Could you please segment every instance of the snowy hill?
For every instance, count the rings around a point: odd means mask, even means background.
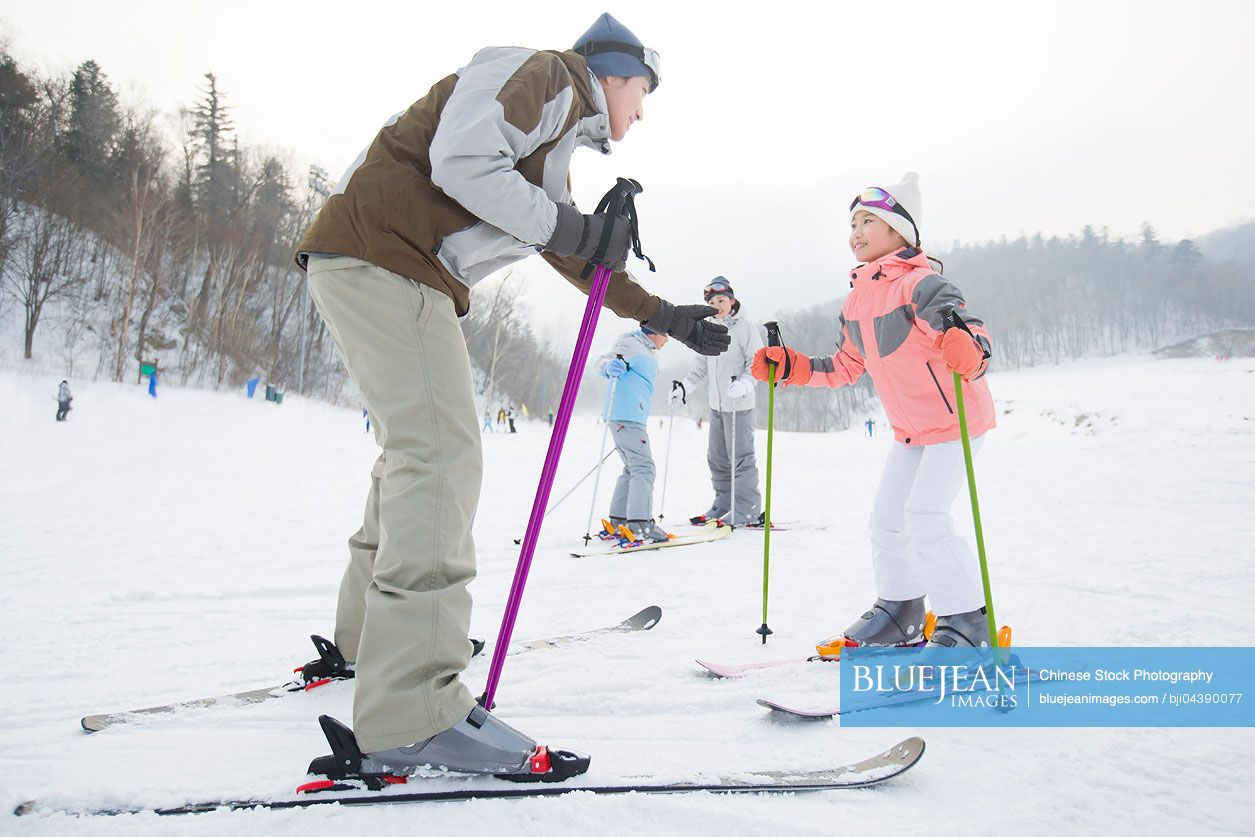
[[[1255,329],[1227,329],[1203,335],[1154,351],[1155,356],[1163,358],[1213,357],[1219,359],[1228,359],[1234,356],[1243,357],[1255,357]]]
[[[357,412],[289,396],[283,404],[165,386],[155,401],[138,385],[79,385],[69,422],[54,423],[56,380],[0,374],[1,603],[8,654],[0,705],[0,802],[5,810],[33,796],[98,804],[161,803],[286,792],[303,779],[306,762],[326,749],[315,719],[321,712],[351,720],[351,686],[344,684],[257,706],[190,711],[88,736],[78,729],[79,716],[270,685],[312,655],[309,633],[330,633],[347,537],[357,528],[375,447]],[[499,715],[545,742],[590,752],[599,782],[642,773],[677,779],[751,768],[815,768],[862,758],[911,731],[777,723],[753,702],[766,693],[833,694],[836,674],[825,666],[766,670],[734,682],[701,675],[692,658],[739,662],[794,656],[853,621],[873,599],[866,520],[889,438],[858,429],[836,434],[778,434],[775,444],[774,517],[791,528],[772,536],[771,641],[759,645],[763,535],[742,530],[720,543],[612,558],[568,558],[587,525],[591,480],[551,515],[543,532],[515,636],[524,639],[597,627],[656,603],[665,611],[657,629],[509,659],[497,698]],[[1021,645],[1249,645],[1250,602],[1255,589],[1255,360],[1157,360],[1139,356],[991,375],[1001,423],[976,462],[997,613]],[[317,831],[459,833],[897,833],[906,822],[928,833],[1249,833],[1252,730],[952,730],[923,730],[929,750],[915,771],[877,790],[774,797],[573,797],[515,802],[465,802],[390,809],[217,813],[171,823],[149,815],[89,821],[48,814],[20,824],[22,833],[309,833]],[[472,635],[494,639],[548,437],[546,424],[521,422],[518,435],[486,435],[484,494],[475,533],[480,564]],[[704,431],[678,419],[673,431],[664,523],[673,525],[709,504]],[[595,462],[602,431],[591,417],[576,417],[556,483],[556,500]],[[466,675],[473,694],[482,688],[488,660],[476,659]],[[657,418],[649,426],[660,458],[668,445]],[[598,514],[603,513],[614,468],[602,474]],[[0,812],[0,832],[18,832],[19,821]]]

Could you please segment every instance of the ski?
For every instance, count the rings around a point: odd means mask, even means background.
[[[747,672],[763,669],[796,665],[812,662],[839,662],[839,659],[813,655],[809,657],[800,657],[744,664],[723,664],[710,662],[698,659],[696,663],[710,673],[717,677],[734,679],[744,676]]]
[[[874,786],[901,775],[920,761],[926,746],[920,737],[910,737],[867,759],[829,769],[805,771],[775,770],[696,779],[686,782],[654,783],[647,776],[610,784],[593,784],[585,776],[560,784],[516,784],[497,779],[444,777],[418,780],[436,785],[432,790],[407,791],[400,782],[376,791],[348,790],[286,795],[281,797],[193,802],[165,808],[141,807],[118,807],[78,809],[34,799],[16,806],[14,813],[19,816],[55,811],[83,816],[105,816],[135,813],[153,813],[164,816],[231,810],[302,808],[325,804],[358,805],[399,804],[478,799],[509,799],[582,793],[605,794],[670,794],[704,792],[720,794],[743,793],[788,793]]]
[[[842,710],[838,704],[829,704],[805,706],[767,699],[757,699],[756,703],[760,706],[785,715],[806,719],[825,719],[849,714],[853,712],[882,708],[927,700],[936,700],[935,694],[907,690],[882,693],[875,705],[849,710]],[[1042,677],[1038,669],[1028,668],[1023,679],[1018,683],[1030,683],[1039,681]]]
[[[245,706],[311,690],[332,681],[324,680],[305,685],[298,677],[287,684],[173,703],[116,713],[89,715],[81,719],[81,727],[89,733],[128,723],[146,716],[171,714],[181,710],[222,706]],[[606,634],[650,630],[661,619],[661,608],[651,605],[619,623],[588,631],[530,641],[519,645],[511,650],[510,655],[556,647]],[[483,641],[473,640],[473,656],[477,656],[485,647]]]
[[[586,557],[625,554],[684,546],[715,541],[728,536],[732,532],[732,527],[718,524],[709,524],[704,532],[692,535],[676,536],[666,541],[638,543],[620,543],[609,548],[579,550],[569,553],[571,557]]]
[[[837,636],[816,645],[817,654],[804,657],[789,658],[745,664],[725,664],[713,663],[699,659],[694,661],[716,677],[725,678],[738,678],[751,671],[816,662],[839,662],[841,651],[849,641]],[[925,640],[933,633],[937,619],[931,610],[925,616],[924,634]],[[1004,627],[1004,645],[1010,645],[1010,627]],[[922,647],[926,641],[921,641],[909,647]]]
[[[601,628],[562,636],[533,640],[522,644],[510,651],[511,655],[524,652],[558,647],[608,634],[644,631],[650,630],[660,621],[662,612],[659,606],[650,606],[619,623]]]
[[[827,719],[841,714],[840,708],[836,706],[811,707],[792,705],[768,699],[760,699],[755,702],[761,707],[789,716],[805,719]]]
[[[705,527],[716,522],[722,525],[729,525],[725,515],[718,518],[709,518],[704,515],[699,515],[688,519],[688,525],[698,528]],[[766,531],[766,526],[756,519],[754,522],[736,524],[734,528],[755,531]],[[772,522],[771,531],[784,531],[790,529],[790,523]]]

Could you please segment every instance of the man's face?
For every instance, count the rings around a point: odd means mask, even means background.
[[[610,137],[612,141],[621,141],[633,124],[643,119],[643,101],[650,88],[650,78],[642,76],[627,78],[608,76],[599,79],[607,100],[610,122]]]
[[[707,300],[708,304],[716,308],[718,317],[725,318],[730,314],[735,301],[732,297],[722,294],[714,294]]]

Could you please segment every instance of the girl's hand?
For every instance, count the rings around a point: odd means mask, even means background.
[[[946,367],[952,373],[956,372],[965,380],[969,381],[981,372],[984,364],[984,353],[976,341],[960,328],[952,328],[937,337],[933,344],[933,349],[939,349]]]
[[[785,386],[800,386],[805,384],[811,379],[812,371],[809,357],[787,347],[774,346],[761,348],[756,351],[752,362],[751,373],[754,378],[761,381],[768,381],[768,365],[773,362],[776,366],[776,381]]]

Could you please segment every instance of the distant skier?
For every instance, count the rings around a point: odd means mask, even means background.
[[[539,51],[521,47],[486,47],[385,124],[341,179],[297,247],[297,264],[308,271],[307,287],[376,423],[380,448],[361,528],[350,541],[350,560],[341,584],[334,641],[355,673],[354,730],[367,770],[405,775],[425,765],[472,773],[531,774],[536,742],[481,707],[460,678],[470,659],[471,583],[477,572],[473,527],[482,481],[482,441],[477,425],[471,365],[459,318],[468,312],[471,287],[502,268],[538,253],[584,294],[591,288],[581,272],[606,239],[605,265],[612,269],[604,307],[681,340],[698,351],[718,354],[728,343],[723,330],[706,322],[706,306],[676,306],[646,291],[624,270],[633,235],[628,218],[581,213],[569,195],[570,156],[581,146],[607,153],[643,115],[645,96],[659,85],[657,54],[611,16],[603,14],[570,50]],[[338,119],[332,102],[318,119]]]
[[[62,380],[59,385],[57,394],[58,408],[56,415],[56,421],[65,421],[70,410],[73,397],[67,380]]]
[[[703,396],[709,408],[709,432],[707,458],[715,498],[707,511],[690,519],[695,525],[722,518],[735,525],[761,524],[762,513],[754,444],[754,411],[756,402],[751,367],[755,352],[764,345],[764,330],[740,314],[741,307],[727,279],[719,275],[704,287],[704,300],[718,311],[712,321],[727,327],[732,340],[729,350],[718,357],[697,357],[684,381],[673,381],[668,401],[673,405],[693,397],[698,404]]]
[[[875,421],[869,417],[865,423],[867,434],[869,438],[874,436],[875,426]]]
[[[609,520],[616,529],[625,523],[636,541],[653,542],[667,541],[669,536],[652,519],[652,502],[656,470],[646,426],[650,413],[658,367],[657,352],[667,341],[667,336],[646,327],[622,335],[610,352],[597,359],[596,369],[603,377],[614,380],[613,399],[606,414],[610,423],[610,431],[624,468],[616,482],[610,506]]]
[[[490,411],[485,410],[481,429],[481,433],[485,432],[494,433],[495,432]]]
[[[933,270],[921,247],[922,202],[915,172],[888,189],[873,187],[862,191],[850,205],[850,247],[861,264],[851,271],[852,289],[842,305],[836,355],[810,358],[791,348],[768,347],[755,354],[753,375],[766,381],[769,359],[777,364],[777,378],[785,386],[841,387],[856,382],[864,372],[870,374],[895,435],[873,505],[870,527],[877,601],[842,634],[820,644],[820,652],[835,645],[910,645],[923,640],[926,595],[938,618],[929,646],[988,646],[981,572],[975,552],[955,530],[950,508],[965,483],[965,462],[954,404],[953,371],[961,375],[973,452],[996,423],[993,404],[985,375],[991,346],[983,321],[965,311],[961,317],[975,337],[957,327],[943,331],[943,310],[953,305],[956,317],[965,305],[961,290]]]
[[[516,433],[515,420],[515,411],[513,406],[511,403],[506,413],[509,431],[509,433]]]

